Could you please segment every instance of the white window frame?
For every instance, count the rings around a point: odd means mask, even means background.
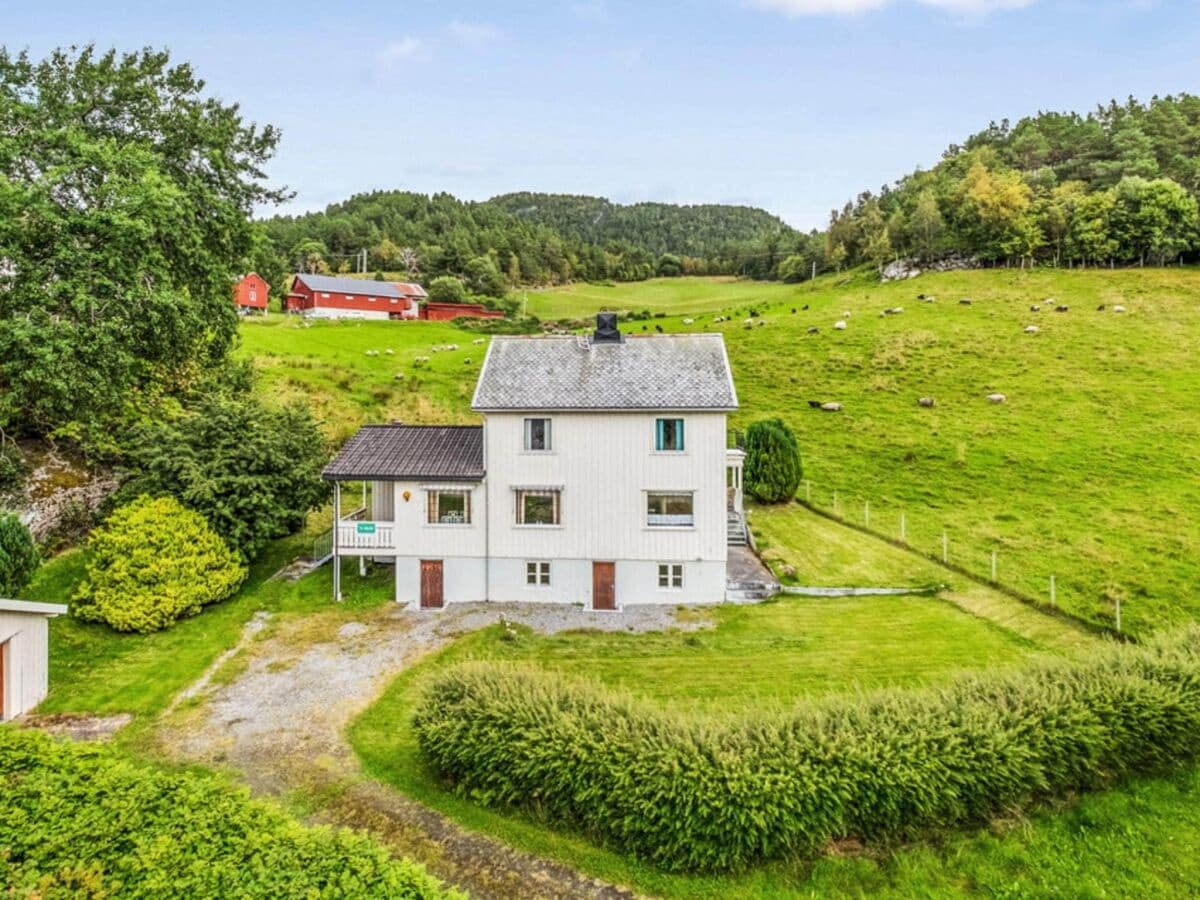
[[[526,562],[526,585],[537,587],[549,587],[551,584],[551,565],[550,561],[542,560],[531,560]]]
[[[682,590],[684,586],[684,565],[680,563],[667,563],[659,562],[657,568],[657,582],[659,590]]]
[[[553,528],[561,526],[561,489],[557,488],[514,488],[516,513],[515,520],[516,526],[530,528]],[[525,516],[524,501],[527,495],[550,497],[552,501],[552,521],[547,523],[539,522],[525,522]]]
[[[646,527],[653,528],[695,528],[695,491],[679,490],[647,490],[645,494],[646,520]],[[675,515],[650,512],[650,506],[651,498],[657,496],[680,497],[686,496],[690,499],[692,512],[686,516],[681,514]]]
[[[552,418],[543,416],[524,417],[523,426],[523,450],[527,453],[553,453],[553,433]],[[534,421],[544,422],[543,448],[533,448],[532,443],[532,430]]]
[[[431,527],[461,527],[470,526],[472,522],[472,490],[460,488],[433,488],[426,490],[426,524]],[[440,498],[442,494],[462,496],[463,500],[464,512],[463,521],[442,521],[440,517]]]

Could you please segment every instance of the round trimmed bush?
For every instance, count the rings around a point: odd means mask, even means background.
[[[88,544],[89,556],[86,578],[74,596],[72,610],[80,619],[105,622],[117,631],[148,633],[166,628],[181,618],[197,614],[207,605],[229,598],[243,582],[247,571],[238,558],[201,516],[170,497],[152,498],[144,495],[116,510],[102,527],[93,532]]]
[[[467,297],[466,287],[463,281],[457,277],[448,275],[435,278],[430,282],[427,293],[430,301],[435,302],[461,303],[466,301]]]
[[[14,598],[27,586],[39,564],[39,556],[33,537],[28,529],[14,513],[0,514],[0,596]]]
[[[775,503],[789,501],[794,498],[802,477],[802,469],[798,443],[793,432],[780,418],[758,420],[748,427],[745,439],[745,489],[751,495],[764,503]]]

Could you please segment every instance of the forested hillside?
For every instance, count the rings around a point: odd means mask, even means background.
[[[914,172],[878,194],[865,193],[832,215],[827,232],[798,246],[795,256],[780,267],[780,276],[794,280],[804,277],[815,260],[822,269],[870,261],[881,266],[899,256],[936,257],[959,252],[987,264],[1120,265],[1167,264],[1200,248],[1197,207],[1200,190],[1200,97],[1183,95],[1109,104],[1087,114],[1043,112],[1016,122],[993,123],[961,144],[950,147],[933,170]]]
[[[477,290],[494,270],[510,285],[555,283],[576,280],[637,280],[656,275],[741,273],[744,257],[762,257],[756,238],[767,233],[776,244],[792,233],[778,218],[748,207],[695,206],[686,208],[653,203],[621,208],[604,199],[553,195],[513,194],[485,202],[465,202],[443,192],[429,196],[405,191],[380,191],[356,196],[318,212],[266,220],[266,229],[275,259],[265,267],[281,272],[294,267],[310,270],[352,271],[358,254],[366,248],[368,271],[404,271],[426,280],[445,275],[461,276]],[[753,274],[770,276],[769,268]]]
[[[628,205],[617,204],[600,197],[520,192],[498,196],[487,202],[526,220],[550,226],[563,235],[602,246],[610,242],[627,242],[658,255],[667,254],[702,260],[733,259],[738,247],[759,241],[770,235],[795,238],[794,230],[775,215],[754,207],[716,204],[690,205],[645,202]]]

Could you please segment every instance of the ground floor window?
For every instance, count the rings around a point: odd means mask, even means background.
[[[676,563],[660,563],[658,566],[658,585],[660,588],[679,589],[683,587],[683,565]]]
[[[518,525],[560,525],[560,492],[556,490],[517,490],[516,519]]]
[[[550,585],[550,561],[530,561],[526,563],[526,581],[528,585],[533,585],[546,586]]]
[[[693,503],[694,497],[692,492],[648,492],[647,497],[647,526],[690,526],[694,525]]]
[[[471,524],[470,491],[460,490],[448,490],[446,491],[431,491],[427,493],[428,501],[427,520],[429,524]]]

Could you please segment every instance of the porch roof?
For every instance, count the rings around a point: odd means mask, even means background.
[[[346,443],[338,454],[323,470],[323,478],[333,481],[376,480],[480,481],[484,478],[482,426],[428,426],[389,424],[365,426]]]

